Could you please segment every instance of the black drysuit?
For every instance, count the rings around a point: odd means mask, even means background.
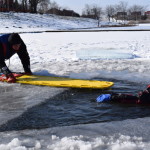
[[[16,53],[17,53],[22,63],[25,73],[31,73],[30,66],[30,59],[27,51],[26,46],[22,40],[21,38],[21,45],[19,49],[20,50],[15,51],[12,47],[12,46],[8,41],[8,39],[11,34],[6,34],[1,36],[0,37],[0,68],[2,73],[6,74],[3,70],[2,68],[7,68],[5,61],[5,60],[9,59]],[[8,72],[11,73],[11,72],[8,68]]]

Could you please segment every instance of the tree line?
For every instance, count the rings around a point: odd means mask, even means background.
[[[139,5],[135,5],[128,7],[128,3],[124,1],[120,1],[118,4],[114,5],[107,5],[105,9],[97,5],[92,5],[86,4],[85,7],[82,12],[82,15],[80,15],[72,10],[68,10],[67,8],[63,8],[58,5],[55,1],[47,0],[0,0],[0,7],[2,12],[3,10],[10,11],[22,12],[39,13],[47,13],[59,15],[68,16],[84,17],[96,19],[98,20],[98,24],[104,15],[108,18],[109,22],[111,19],[118,20],[131,20],[146,19],[146,17],[144,14],[146,7]]]
[[[21,12],[40,13],[50,13],[58,15],[71,16],[81,17],[80,16],[80,15],[72,10],[64,9],[66,8],[61,8],[55,1],[47,0],[0,0],[0,11],[6,11],[4,12],[8,11]]]
[[[106,16],[109,21],[112,19],[117,21],[118,20],[136,20],[134,21],[139,20],[143,19],[143,20],[147,19],[147,17],[144,12],[146,11],[146,7],[144,6],[138,5],[136,4],[132,6],[128,7],[128,3],[123,1],[120,1],[118,4],[114,5],[107,5],[105,9],[96,5],[90,5],[86,4],[84,10],[83,9],[82,16],[84,17],[88,17],[99,20],[100,21],[104,15]]]
[[[0,0],[0,5],[1,11],[9,11],[22,12],[26,12],[37,13],[41,11],[43,11],[43,13],[47,11],[45,10],[48,10],[50,5],[53,7],[58,7],[57,3],[56,2],[52,2],[49,0]]]

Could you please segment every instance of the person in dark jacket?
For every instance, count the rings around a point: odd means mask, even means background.
[[[1,36],[0,37],[0,68],[1,72],[5,75],[8,82],[15,82],[16,80],[16,79],[11,71],[10,71],[5,62],[5,60],[9,59],[16,53],[17,53],[20,59],[24,69],[25,74],[32,74],[30,67],[30,60],[29,55],[27,51],[26,45],[25,44],[19,35],[20,34],[14,33],[10,34],[5,34]]]
[[[148,85],[146,90],[142,91],[141,91],[138,93],[139,97],[138,95],[139,99],[138,102],[140,104],[150,104],[150,85]]]
[[[136,95],[126,94],[118,93],[106,94],[102,94],[98,97],[97,97],[96,101],[99,102],[113,102],[127,104],[141,104],[146,105],[148,104],[149,106],[150,102],[150,85],[148,85],[146,90],[142,91],[141,91]]]

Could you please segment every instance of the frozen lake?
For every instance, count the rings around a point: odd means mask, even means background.
[[[51,150],[64,150],[79,149],[84,150],[111,149],[115,150],[132,149],[139,150],[148,149],[150,142],[148,134],[150,130],[149,125],[149,106],[124,105],[116,104],[97,104],[95,101],[96,97],[102,93],[117,92],[135,93],[146,88],[150,81],[149,76],[150,70],[149,66],[150,60],[149,61],[150,54],[149,43],[150,37],[149,32],[108,32],[98,33],[94,32],[86,33],[38,33],[34,34],[28,33],[21,35],[27,45],[31,60],[32,71],[36,74],[41,75],[56,75],[74,78],[103,80],[112,81],[116,84],[111,89],[103,91],[99,90],[87,90],[60,88],[56,88],[37,86],[0,83],[1,91],[0,89],[1,97],[0,102],[1,106],[0,117],[0,137],[0,149],[9,149],[30,150],[34,149]],[[9,68],[14,71],[22,71],[22,67],[16,55],[11,60],[11,64]]]

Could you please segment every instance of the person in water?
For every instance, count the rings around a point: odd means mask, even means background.
[[[6,77],[7,82],[15,82],[16,80],[16,79],[12,72],[10,71],[5,62],[5,60],[10,59],[14,54],[18,54],[19,57],[23,66],[25,74],[32,74],[30,67],[30,58],[25,44],[19,35],[20,34],[14,33],[10,34],[5,34],[0,36],[0,70],[2,74]]]
[[[141,91],[136,95],[124,94],[118,93],[106,94],[102,94],[98,97],[97,97],[96,101],[99,102],[115,102],[119,103],[132,104],[150,104],[150,85],[148,85],[146,90],[142,91]]]

